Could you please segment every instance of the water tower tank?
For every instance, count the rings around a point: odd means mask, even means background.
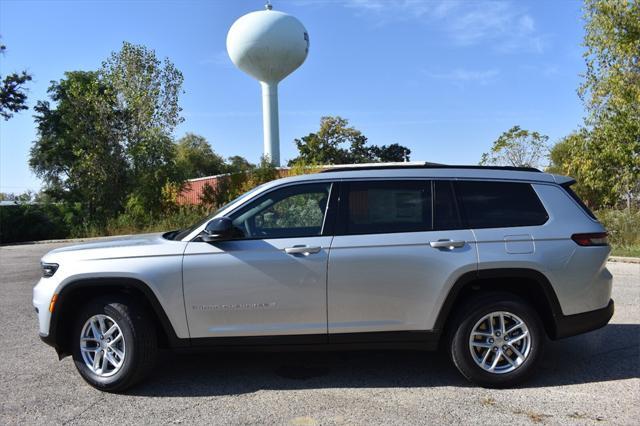
[[[262,87],[264,146],[264,154],[270,158],[273,164],[280,165],[279,150],[278,98],[277,88],[278,83],[301,65],[307,57],[309,45],[309,38],[305,28],[299,20],[292,16],[282,12],[272,10],[269,3],[265,10],[253,12],[243,16],[234,22],[227,35],[227,48],[230,58],[237,67],[259,81]]]

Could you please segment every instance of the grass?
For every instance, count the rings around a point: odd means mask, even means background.
[[[125,213],[113,219],[108,220],[106,224],[102,226],[93,226],[77,227],[73,229],[70,237],[82,238],[87,237],[112,236],[148,233],[174,230],[187,228],[200,221],[204,218],[210,215],[211,211],[202,206],[181,206],[171,212],[166,213],[157,218],[150,215],[144,215],[137,217]]]
[[[609,242],[612,247],[612,251],[611,255],[615,256],[632,257],[640,257],[640,210],[635,208],[630,210],[604,209],[595,212],[595,214],[609,232]]]
[[[631,257],[640,257],[640,245],[624,246],[619,246],[613,245],[611,254],[612,256]]]

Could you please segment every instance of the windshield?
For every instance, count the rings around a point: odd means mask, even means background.
[[[174,240],[178,241],[183,239],[199,227],[203,225],[219,214],[220,212],[224,210],[229,206],[246,198],[247,198],[265,185],[266,184],[262,184],[241,195],[218,209],[212,214],[206,217],[200,221],[188,228],[181,230],[169,232],[163,235],[166,239]]]

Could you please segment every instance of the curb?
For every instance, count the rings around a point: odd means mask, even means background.
[[[610,256],[608,260],[608,262],[619,263],[623,263],[640,264],[640,258],[636,257],[628,257],[614,256]]]

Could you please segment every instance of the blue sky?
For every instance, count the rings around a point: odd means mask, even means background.
[[[516,124],[549,135],[552,142],[574,130],[582,122],[583,108],[575,92],[583,71],[581,1],[511,1],[504,2],[436,0],[427,1],[343,0],[273,0],[274,8],[297,16],[308,29],[311,43],[307,62],[279,85],[282,162],[297,155],[293,139],[316,130],[322,115],[342,115],[376,144],[400,143],[412,149],[412,159],[456,164],[475,163],[501,133]],[[190,131],[207,137],[214,150],[224,156],[241,155],[255,162],[262,154],[262,134],[260,88],[257,82],[233,67],[225,51],[226,32],[237,17],[263,7],[264,1],[22,1],[0,0],[0,34],[8,49],[0,64],[1,74],[26,69],[35,76],[29,87],[29,106],[44,98],[50,81],[61,79],[66,70],[96,70],[111,51],[118,50],[123,40],[152,47],[159,57],[168,57],[184,73],[184,93],[181,99],[185,120],[175,131],[176,138]],[[20,192],[26,189],[39,190],[40,183],[27,166],[29,148],[36,136],[31,109],[0,123],[0,192]]]

